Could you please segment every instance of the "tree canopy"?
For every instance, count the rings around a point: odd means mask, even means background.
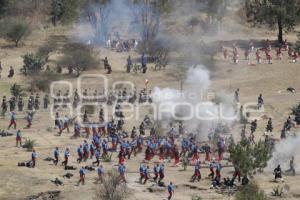
[[[281,43],[283,42],[283,31],[289,31],[293,30],[297,23],[299,23],[300,11],[300,0],[246,0],[245,5],[246,15],[249,21],[256,25],[264,25],[269,28],[278,29],[278,42]]]
[[[251,145],[247,140],[241,140],[238,144],[232,143],[229,148],[230,158],[234,166],[240,170],[242,174],[242,175],[246,176],[253,173],[256,169],[262,169],[267,166],[267,162],[271,157],[271,153],[270,148],[268,144],[262,141],[257,142],[255,145]]]

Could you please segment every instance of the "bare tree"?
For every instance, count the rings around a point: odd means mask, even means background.
[[[86,16],[88,21],[91,25],[92,28],[94,32],[94,38],[96,42],[103,43],[107,40],[108,32],[108,20],[111,8],[107,5],[110,3],[110,0],[88,0],[86,6]]]
[[[97,186],[96,195],[96,199],[99,200],[121,200],[126,199],[126,198],[128,194],[126,189],[126,185],[122,182],[120,182],[119,176],[115,169],[111,171],[108,171],[106,176],[104,178],[103,183]]]
[[[160,15],[159,10],[157,6],[153,1],[149,0],[139,0],[141,1],[137,1],[137,3],[138,9],[133,9],[135,10],[134,15],[135,13],[136,21],[139,23],[140,27],[140,33],[141,41],[140,48],[143,52],[147,52],[151,51],[150,49],[151,43],[155,40],[157,36],[159,31],[160,19]]]

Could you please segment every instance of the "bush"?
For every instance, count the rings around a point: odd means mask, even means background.
[[[203,198],[197,195],[196,195],[192,197],[192,200],[202,200]]]
[[[51,82],[56,81],[60,79],[60,76],[57,74],[51,71],[45,71],[37,75],[33,75],[30,84],[30,90],[32,91],[41,90],[39,91],[49,92],[50,88]]]
[[[272,196],[281,197],[282,197],[283,193],[283,187],[277,186],[271,189],[273,190],[271,193]]]
[[[1,35],[7,39],[15,43],[15,46],[18,47],[20,41],[24,39],[31,34],[31,27],[25,22],[20,22],[12,20],[7,20],[3,21],[0,28],[1,28]]]
[[[37,53],[35,54],[39,57],[45,58],[43,59],[48,62],[49,54],[57,49],[56,48],[57,45],[55,41],[49,40],[51,41],[48,41],[43,45],[39,47]]]
[[[43,71],[43,67],[46,63],[46,61],[45,57],[38,55],[37,55],[30,53],[31,54],[27,54],[23,56],[22,55],[23,61],[23,68],[21,70],[22,73],[26,75],[31,74],[38,74],[42,69]]]
[[[268,161],[271,157],[271,152],[270,148],[264,141],[260,141],[255,144],[256,145],[251,145],[248,141],[243,139],[238,143],[236,144],[232,143],[229,147],[230,159],[236,168],[240,169],[240,170],[243,176],[247,176],[253,174],[256,170],[257,169],[261,169],[265,167],[266,167]]]
[[[126,199],[127,194],[126,185],[121,182],[120,182],[118,173],[114,170],[110,171],[108,171],[107,174],[104,179],[102,184],[97,187],[96,194],[96,199],[105,200],[121,200]]]
[[[22,147],[27,149],[28,151],[32,151],[35,145],[36,145],[35,140],[27,139],[26,140],[23,146]]]
[[[103,162],[108,162],[108,163],[112,161],[112,157],[113,153],[111,153],[111,154],[104,157],[103,158]]]
[[[15,85],[14,83],[10,89],[12,96],[16,97],[17,98],[21,96],[24,96],[25,94],[21,86],[22,85],[19,85],[15,83]]]
[[[63,49],[64,56],[62,58],[59,62],[59,64],[65,67],[71,67],[76,73],[78,77],[82,71],[86,71],[88,69],[94,68],[98,66],[99,65],[99,61],[96,57],[95,53],[92,47],[79,43],[69,43],[64,46]]]
[[[260,190],[258,185],[254,182],[251,182],[251,183],[247,185],[242,187],[236,194],[235,196],[235,200],[266,200],[268,199],[264,191]]]

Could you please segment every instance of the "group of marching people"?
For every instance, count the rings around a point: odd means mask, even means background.
[[[248,47],[244,50],[244,60],[246,60],[249,66],[251,63],[251,59],[250,57],[253,52],[255,54],[256,64],[261,64],[263,59],[261,53],[265,53],[265,59],[269,65],[273,63],[272,51],[272,47],[271,42],[267,39],[264,46],[262,47],[255,47],[253,42],[250,42]],[[275,50],[274,54],[276,55],[276,59],[278,60],[282,60],[283,55],[283,51],[286,51],[289,59],[293,62],[291,63],[296,63],[298,60],[299,55],[296,50],[293,49],[289,44],[287,40],[285,40],[279,47],[275,48]],[[235,65],[239,62],[240,54],[237,44],[233,44],[232,51],[232,60]],[[229,56],[228,49],[224,46],[222,47],[223,57],[226,61],[227,60]]]

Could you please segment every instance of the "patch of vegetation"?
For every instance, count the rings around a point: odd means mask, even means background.
[[[103,200],[122,200],[127,198],[128,194],[127,190],[126,185],[122,183],[119,179],[119,174],[114,170],[110,170],[112,171],[108,171],[106,176],[104,178],[103,183],[98,186],[96,190],[96,199]]]
[[[32,30],[29,24],[23,21],[11,20],[4,20],[0,25],[0,32],[1,36],[10,41],[14,42],[14,43],[17,48],[20,42],[20,41],[24,39],[30,35]]]
[[[60,79],[60,76],[54,72],[52,71],[44,71],[37,75],[33,75],[30,81],[30,91],[35,91],[39,90],[40,91],[49,92],[50,88],[51,82],[56,81]]]
[[[51,17],[52,23],[55,27],[56,26],[58,22],[62,22],[64,24],[69,24],[77,20],[80,14],[80,8],[83,4],[86,1],[84,0],[52,0],[51,5]]]
[[[36,56],[43,58],[47,62],[49,58],[49,54],[54,51],[56,50],[57,46],[57,41],[53,40],[55,39],[51,39],[49,40],[41,46],[38,49],[36,53]]]
[[[194,195],[196,196],[193,196],[191,200],[202,200],[204,199],[200,196],[198,195]]]
[[[111,153],[111,154],[104,157],[103,158],[103,162],[111,162],[112,161],[112,157],[113,153]]]
[[[267,196],[262,189],[261,191],[259,187],[255,182],[251,182],[251,183],[245,186],[241,187],[239,191],[237,192],[235,196],[235,200],[268,200]]]
[[[69,43],[63,46],[63,53],[64,55],[60,61],[59,60],[59,64],[65,67],[71,68],[76,72],[77,76],[79,76],[81,72],[97,67],[100,63],[100,61],[98,60],[93,48],[90,46],[84,44],[78,43]]]
[[[300,7],[296,5],[298,0],[288,0],[282,1],[266,0],[262,1],[250,0],[246,0],[245,3],[245,7],[246,15],[249,21],[253,23],[253,25],[266,25],[271,28],[275,29],[276,28],[278,32],[278,42],[281,43],[283,42],[283,31],[290,31],[294,29],[294,28],[299,22]]]
[[[237,144],[233,142],[229,147],[230,159],[235,166],[240,170],[243,176],[246,176],[251,175],[258,169],[260,170],[267,166],[267,162],[271,157],[271,151],[269,145],[263,141],[258,141],[255,145],[251,145],[247,140],[242,140]]]
[[[22,55],[23,61],[23,67],[21,70],[21,72],[25,75],[33,75],[37,74],[44,69],[43,68],[43,67],[46,63],[46,58],[40,55],[30,53],[23,56]]]
[[[35,140],[27,139],[26,140],[23,146],[22,147],[27,149],[28,151],[32,151],[34,147],[36,144]]]
[[[25,96],[25,92],[24,92],[22,87],[20,87],[22,86],[15,83],[11,86],[10,90],[11,94],[11,95],[17,98],[21,96],[21,97],[24,96]]]

